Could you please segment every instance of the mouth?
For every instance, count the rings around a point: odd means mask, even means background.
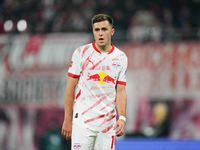
[[[99,42],[103,42],[104,40],[104,38],[99,38]]]

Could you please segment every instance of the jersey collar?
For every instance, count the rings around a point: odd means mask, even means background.
[[[101,54],[102,52],[96,48],[98,47],[95,46],[95,42],[93,42],[92,45],[95,50],[99,53]],[[111,50],[107,53],[110,54],[114,51],[114,47],[112,43],[111,46],[112,46]]]

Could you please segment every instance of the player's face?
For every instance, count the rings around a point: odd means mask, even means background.
[[[98,22],[93,24],[93,33],[95,40],[95,41],[97,48],[101,49],[99,50],[104,50],[111,46],[111,38],[114,33],[114,30],[107,20],[105,21]]]

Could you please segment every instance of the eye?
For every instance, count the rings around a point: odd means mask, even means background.
[[[95,31],[99,31],[99,29],[97,28],[95,28]]]

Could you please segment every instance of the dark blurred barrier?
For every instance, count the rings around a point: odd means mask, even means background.
[[[13,150],[11,149],[19,150],[23,150],[21,149],[28,150],[70,150],[70,141],[65,139],[61,135],[61,131],[64,114],[64,110],[53,106],[49,107],[40,106],[34,107],[31,105],[18,105],[12,104],[14,105],[5,105],[0,107],[0,130],[1,128],[0,135],[0,150]]]

